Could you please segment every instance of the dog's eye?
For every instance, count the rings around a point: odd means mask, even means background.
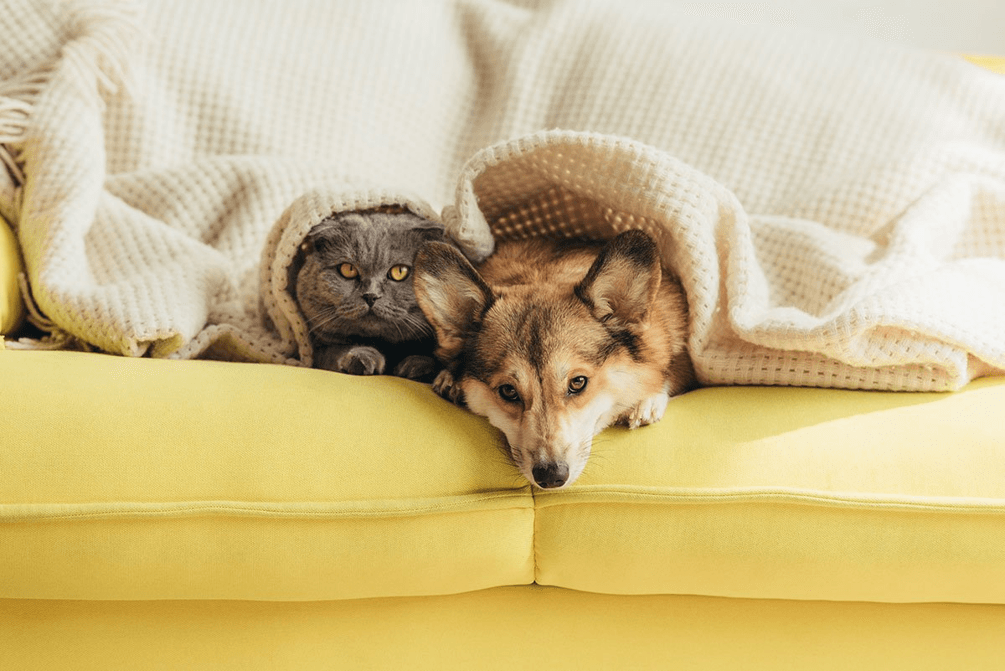
[[[410,267],[406,265],[394,265],[388,272],[388,277],[394,281],[399,282],[404,281],[408,276],[410,272]]]
[[[353,279],[359,276],[359,270],[351,263],[346,262],[338,265],[337,270],[341,276],[347,279]]]
[[[577,394],[583,391],[587,387],[588,378],[584,376],[576,376],[570,380],[568,390],[570,394]]]
[[[514,386],[507,384],[499,386],[497,390],[500,397],[504,400],[510,403],[514,403],[519,402],[520,398],[519,394]]]

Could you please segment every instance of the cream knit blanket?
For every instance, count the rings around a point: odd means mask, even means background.
[[[12,185],[0,189],[0,213],[17,226],[37,318],[64,344],[73,341],[124,355],[309,363],[309,346],[287,288],[286,267],[311,222],[338,210],[398,203],[441,220],[473,259],[490,253],[494,239],[527,235],[611,235],[630,226],[652,233],[686,288],[692,315],[691,350],[699,376],[707,384],[754,383],[916,390],[955,390],[974,377],[1005,370],[1005,79],[952,56],[834,38],[684,20],[668,3],[504,0],[357,1],[154,0],[142,6],[127,2],[0,0],[0,151]]]

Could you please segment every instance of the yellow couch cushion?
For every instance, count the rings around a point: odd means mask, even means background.
[[[303,603],[157,601],[143,602],[0,600],[0,668],[5,670],[140,671],[320,671],[370,669],[421,671],[510,671],[517,667],[553,671],[634,670],[745,671],[1000,671],[1005,637],[1005,606],[958,604],[890,604],[806,602],[678,596],[625,597],[525,586],[446,596]]]
[[[1005,603],[1005,422],[1005,378],[983,379],[954,394],[903,394],[791,388],[708,388],[674,399],[662,423],[632,432],[615,430],[598,443],[585,473],[570,491],[537,493],[536,539],[537,579],[540,583],[591,591],[624,594],[674,594],[898,602],[929,601]]]
[[[996,420],[1005,403],[1005,378],[980,380],[955,394],[904,394],[785,388],[708,388],[674,399],[662,423],[634,431],[611,429],[599,437],[586,472],[569,491],[533,492],[500,451],[496,434],[483,420],[441,401],[424,385],[387,377],[366,379],[282,366],[130,359],[95,354],[9,351],[0,353],[0,437],[0,598],[313,600],[440,594],[531,582],[595,592],[872,601],[951,601],[1005,603],[1005,423]]]
[[[395,378],[364,379],[284,366],[130,359],[91,353],[0,351],[0,437],[0,597],[87,599],[330,599],[451,593],[533,581],[533,501],[528,489],[497,451],[495,434],[482,421],[436,397],[427,387]]]

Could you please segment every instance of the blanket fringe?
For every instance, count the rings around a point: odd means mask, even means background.
[[[45,64],[33,71],[7,81],[0,81],[0,160],[18,188],[25,183],[20,146],[26,135],[35,102],[50,80],[59,65],[63,62],[77,74],[73,81],[95,84],[84,87],[100,107],[104,107],[104,98],[123,90],[127,95],[136,88],[130,64],[138,39],[146,34],[141,26],[139,4],[131,0],[109,0],[89,5],[73,0],[61,0],[52,10],[68,27],[68,38],[57,60]]]
[[[136,84],[130,65],[135,53],[138,39],[147,36],[141,25],[139,4],[132,0],[111,0],[85,5],[76,0],[63,0],[57,4],[57,11],[64,11],[69,15],[70,37],[60,56],[80,75],[77,81],[88,82],[93,78],[96,82],[97,103],[104,106],[104,97],[114,95],[121,89],[128,93],[134,89]]]
[[[29,125],[29,121],[34,102],[49,80],[51,66],[23,77],[0,83],[0,157],[17,188],[21,187],[25,181],[20,154],[19,144],[24,137]]]
[[[4,343],[7,349],[34,350],[56,350],[95,351],[92,346],[68,332],[60,328],[42,313],[35,300],[31,291],[26,274],[22,272],[18,276],[18,281],[20,292],[26,308],[28,322],[37,329],[46,334],[40,338],[23,337],[13,340],[8,340]]]
[[[59,68],[69,69],[72,81],[104,111],[106,98],[123,91],[127,96],[135,92],[135,80],[130,67],[139,37],[146,37],[140,23],[140,6],[135,0],[106,0],[102,2],[84,3],[74,0],[59,0],[52,8],[53,18],[66,26],[65,41],[57,58],[29,72],[0,83],[0,161],[10,177],[7,188],[0,190],[0,212],[16,232],[19,226],[26,180],[23,150],[31,125],[31,118],[35,104]],[[20,290],[27,309],[29,323],[46,334],[40,338],[23,338],[5,341],[8,349],[66,349],[92,351],[89,344],[59,327],[42,313],[31,292],[27,277],[23,272],[19,277]]]

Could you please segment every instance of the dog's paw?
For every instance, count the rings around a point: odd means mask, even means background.
[[[669,394],[665,392],[659,392],[643,399],[640,403],[623,417],[624,422],[630,430],[658,422],[664,415],[670,398]]]
[[[437,368],[435,360],[431,357],[422,355],[410,355],[404,359],[394,368],[393,375],[414,380],[425,380],[432,377]]]
[[[336,362],[338,371],[354,375],[382,375],[386,366],[385,357],[375,348],[368,346],[354,346],[341,353]]]
[[[457,405],[464,405],[463,391],[455,384],[454,376],[448,371],[444,369],[437,375],[432,384],[432,387],[435,393]]]

